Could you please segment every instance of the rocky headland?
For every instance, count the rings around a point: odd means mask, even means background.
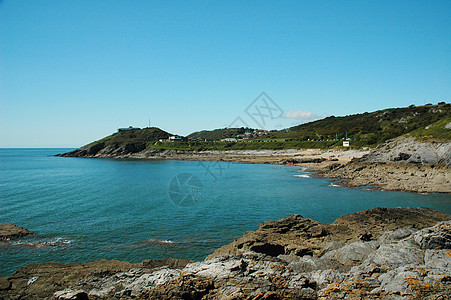
[[[81,264],[42,263],[29,265],[20,268],[10,277],[0,279],[0,299],[382,299],[448,299],[451,292],[451,215],[428,208],[376,208],[342,216],[331,224],[323,224],[296,214],[280,220],[263,222],[256,231],[249,231],[229,244],[218,249],[202,262],[170,259],[156,261],[148,260],[136,264],[106,260]]]
[[[412,138],[401,137],[385,143],[372,150],[367,154],[359,158],[355,158],[346,164],[334,163],[318,168],[318,175],[322,177],[335,178],[339,184],[352,187],[369,186],[375,189],[394,190],[400,190],[425,193],[436,192],[448,193],[451,192],[451,143],[442,143],[420,142],[416,141]]]

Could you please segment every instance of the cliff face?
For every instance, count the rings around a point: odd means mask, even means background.
[[[445,143],[417,142],[412,138],[401,137],[403,138],[395,139],[379,146],[364,157],[358,160],[358,161],[370,163],[381,163],[394,162],[418,165],[424,165],[434,167],[451,167],[451,142]]]
[[[40,299],[45,298],[70,299],[300,299],[445,299],[451,292],[451,215],[427,208],[378,208],[343,216],[331,224],[324,224],[296,215],[277,221],[263,222],[257,231],[248,232],[230,244],[219,249],[203,262],[191,262],[178,260],[146,261],[138,264],[102,261],[84,264],[58,264],[54,263],[34,264],[21,268],[11,277],[0,279],[0,299]],[[38,278],[30,283],[31,278]]]
[[[361,158],[353,160],[346,164],[334,164],[318,171],[319,176],[340,179],[339,183],[350,187],[369,186],[386,190],[401,190],[419,192],[442,192],[447,193],[451,192],[451,143],[441,143],[419,142],[411,138],[402,137],[379,146],[366,155]]]

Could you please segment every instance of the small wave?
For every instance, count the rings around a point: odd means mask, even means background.
[[[8,242],[6,243],[1,243],[4,245],[16,246],[33,247],[37,248],[46,247],[67,247],[71,245],[73,241],[61,238],[54,238],[56,239],[45,241],[15,241]]]
[[[300,174],[298,175],[293,175],[294,177],[305,178],[310,178],[310,176],[306,174]]]
[[[158,239],[151,239],[147,240],[148,243],[155,244],[176,244],[173,241],[164,239],[160,239],[156,238]]]
[[[329,186],[334,187],[340,187],[340,185],[332,183],[330,183]]]
[[[44,242],[42,243],[51,246],[70,246],[72,243],[72,241],[67,239],[60,238],[56,238],[56,239],[49,241]]]

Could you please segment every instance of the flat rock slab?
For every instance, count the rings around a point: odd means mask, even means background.
[[[14,225],[15,224],[9,223],[5,223],[7,224],[0,224],[0,241],[8,241],[12,239],[29,235],[33,235],[34,233],[22,227]]]

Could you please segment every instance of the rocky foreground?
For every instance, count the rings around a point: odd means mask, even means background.
[[[31,264],[18,269],[11,277],[0,279],[0,299],[382,299],[448,299],[451,292],[451,215],[427,208],[377,208],[342,216],[331,224],[324,224],[294,214],[284,219],[262,223],[258,230],[248,232],[228,245],[219,248],[203,262],[193,262],[171,259],[156,261],[148,260],[137,264],[115,261],[101,261],[82,264],[69,264],[51,263]]]

